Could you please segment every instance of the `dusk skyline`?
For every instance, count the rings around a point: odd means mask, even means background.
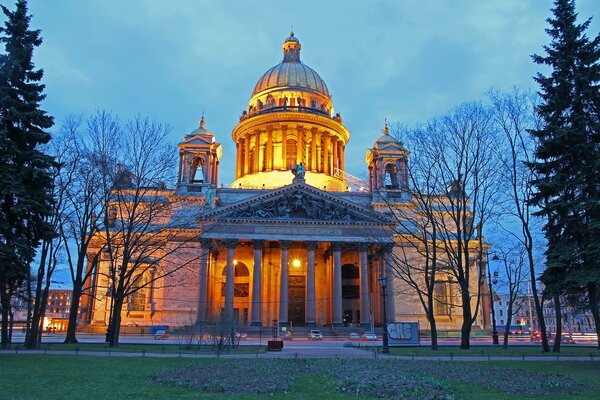
[[[196,127],[203,111],[209,129],[223,145],[224,153],[220,181],[227,186],[234,180],[235,151],[231,133],[248,101],[258,78],[267,70],[281,61],[283,41],[292,27],[303,45],[302,61],[320,74],[329,87],[336,112],[340,112],[351,135],[347,148],[346,171],[358,176],[366,176],[365,151],[381,133],[384,118],[409,125],[425,121],[465,101],[483,99],[489,89],[509,90],[514,86],[537,89],[532,77],[539,68],[530,59],[530,54],[543,52],[542,46],[548,42],[546,17],[550,16],[551,2],[498,1],[481,3],[461,2],[452,6],[435,2],[378,2],[374,4],[355,2],[306,3],[297,8],[289,9],[276,2],[255,3],[235,2],[217,3],[184,1],[173,3],[133,1],[122,4],[115,2],[49,2],[32,1],[30,5],[33,29],[42,29],[43,45],[35,51],[36,66],[44,69],[47,99],[42,106],[56,118],[54,131],[69,113],[88,115],[97,109],[109,110],[125,120],[141,113],[173,127],[170,140],[175,144]],[[593,1],[579,0],[577,4],[581,22],[594,14]],[[598,21],[593,20],[590,32],[598,31]]]

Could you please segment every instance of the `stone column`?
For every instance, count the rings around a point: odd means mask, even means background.
[[[387,283],[386,291],[387,299],[386,305],[387,309],[387,317],[388,323],[394,322],[395,318],[395,314],[394,297],[395,293],[394,286],[394,279],[392,266],[393,258],[393,245],[386,245],[384,248],[384,253],[383,258],[384,263],[385,275]]]
[[[180,183],[182,179],[182,169],[183,157],[183,153],[180,152],[180,158],[178,168],[178,178],[177,182]]]
[[[368,244],[359,244],[359,259],[360,281],[360,323],[361,327],[369,327],[369,282],[367,260],[367,254]]]
[[[338,142],[336,137],[332,137],[332,158],[331,165],[332,163],[331,174],[334,175],[335,173],[335,169],[338,168]]]
[[[284,325],[288,324],[288,310],[289,306],[288,295],[288,289],[289,284],[288,273],[288,252],[291,242],[287,241],[280,241],[281,253],[281,258],[280,291],[280,313],[279,322]]]
[[[334,326],[343,326],[343,314],[342,291],[341,257],[341,244],[337,243],[332,243],[333,257],[333,322]]]
[[[282,166],[281,170],[286,170],[287,168],[287,127],[283,126],[285,127],[282,127],[282,136],[281,134],[282,140]]]
[[[338,141],[339,148],[338,152],[339,162],[339,168],[340,170],[344,170],[345,166],[344,147],[344,145],[342,141],[340,141],[339,143]]]
[[[296,163],[299,164],[303,162],[304,145],[303,132],[302,128],[297,127],[296,131],[297,141],[297,150]]]
[[[254,256],[253,280],[252,303],[251,326],[262,326],[262,316],[261,312],[262,302],[262,255],[264,240],[253,240]]]
[[[226,315],[230,317],[233,315],[234,297],[234,280],[235,274],[234,255],[237,242],[238,241],[232,240],[226,242],[227,252],[226,279],[225,302],[224,309]]]
[[[243,174],[241,175],[247,175],[249,172],[250,167],[249,163],[250,143],[250,139],[251,138],[247,137],[244,140],[244,160],[242,168]]]
[[[206,323],[207,304],[208,296],[207,298],[208,281],[207,277],[208,269],[209,254],[210,250],[210,241],[205,239],[204,238],[201,242],[200,258],[199,279],[199,304],[197,322],[198,324],[202,324]]]
[[[311,241],[306,243],[308,252],[307,257],[307,278],[306,301],[306,327],[312,327],[316,326],[315,316],[316,312],[316,304],[315,281],[315,249],[318,243]]]
[[[267,142],[265,151],[266,161],[266,171],[272,171],[273,167],[273,154],[274,154],[272,138],[272,128],[268,127],[270,128],[267,128]]]
[[[331,173],[330,168],[331,162],[330,164],[329,154],[330,144],[331,138],[327,135],[323,134],[324,138],[323,149],[322,148],[323,156],[323,173],[330,175]]]
[[[260,151],[260,132],[256,132],[254,135],[254,165],[253,172],[255,173],[259,172]]]
[[[317,171],[317,130],[316,128],[312,128],[311,132],[312,132],[311,142],[310,157],[310,169],[313,173]]]

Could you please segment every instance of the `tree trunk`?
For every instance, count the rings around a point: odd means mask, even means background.
[[[470,336],[472,324],[472,318],[469,291],[462,289],[462,306],[463,320],[461,328],[461,340],[460,349],[470,349]]]
[[[434,313],[433,308],[434,303],[433,296],[428,296],[428,306],[427,315],[428,321],[430,325],[431,335],[431,350],[438,350],[438,339],[436,322]]]
[[[533,252],[532,248],[528,245],[527,249],[530,277],[530,281],[532,293],[534,300],[534,302],[539,329],[541,335],[542,347],[543,352],[549,352],[550,350],[545,322],[542,305],[538,294],[536,281],[534,280],[535,274],[535,266],[533,258]],[[528,232],[529,243],[531,243],[531,236]],[[531,321],[532,328],[533,332],[533,323]]]
[[[596,284],[592,283],[588,283],[588,296],[589,306],[595,323],[597,338],[597,344],[599,350],[600,348],[600,317],[599,300],[598,288]]]
[[[562,319],[561,312],[560,299],[558,295],[553,297],[555,313],[556,325],[556,330],[554,343],[552,352],[556,353],[560,353],[560,349],[562,329]]]
[[[119,343],[119,338],[121,319],[121,313],[124,300],[123,298],[116,298],[113,305],[112,318],[110,332],[109,343],[110,347],[118,347]]]
[[[41,321],[43,320],[40,310],[45,309],[43,301],[42,285],[44,281],[44,277],[46,276],[46,260],[48,255],[50,244],[48,241],[44,241],[42,245],[42,250],[40,260],[38,267],[36,282],[35,299],[33,307],[33,314],[31,318],[31,323],[25,339],[25,347],[29,349],[35,349],[39,341]],[[49,280],[50,276],[45,278]]]
[[[510,330],[510,326],[512,322],[513,308],[514,300],[510,299],[509,302],[507,312],[507,321],[505,326],[505,330],[503,336],[503,349],[508,349],[508,341]]]
[[[32,305],[33,295],[31,288],[32,284],[31,279],[31,273],[28,274],[27,283],[27,311],[25,336],[27,337],[31,329],[32,315],[33,310],[32,309],[33,303]]]
[[[66,336],[64,342],[65,344],[72,343],[78,343],[76,335],[76,331],[79,308],[79,303],[82,293],[83,286],[80,281],[76,281],[73,285],[73,289],[70,308],[69,313],[69,318]]]
[[[7,291],[7,286],[5,282],[1,282],[0,285],[0,301],[2,317],[1,330],[1,336],[0,347],[3,349],[7,349],[10,343],[10,339],[8,333],[9,318],[10,302],[10,297]]]

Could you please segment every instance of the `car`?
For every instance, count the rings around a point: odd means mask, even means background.
[[[564,344],[576,344],[575,340],[573,339],[571,334],[562,332],[564,333],[561,334],[561,343]],[[555,334],[551,334],[550,336],[549,334],[549,340],[553,342],[555,341]]]
[[[312,340],[321,340],[324,338],[319,330],[310,330],[308,333],[308,338]]]
[[[168,336],[167,330],[156,330],[154,334],[154,340],[165,340],[167,339],[169,335]]]
[[[540,342],[541,340],[541,332],[540,332],[536,330],[531,334],[530,341],[533,342]]]
[[[367,340],[377,340],[377,337],[375,333],[373,332],[367,332],[363,334],[363,338]]]
[[[568,344],[573,344],[577,343],[575,341],[569,333],[562,333],[561,336],[561,343]],[[541,332],[540,332],[536,330],[532,334],[530,340],[533,342],[541,342]],[[555,340],[555,334],[552,334],[548,335],[548,340],[552,342]]]
[[[241,340],[245,340],[247,337],[247,333],[245,332],[236,332],[235,334],[235,338]]]
[[[353,340],[359,340],[360,338],[359,334],[354,332],[350,333],[350,339]]]

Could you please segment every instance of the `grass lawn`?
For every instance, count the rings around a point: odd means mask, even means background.
[[[91,399],[249,399],[265,398],[300,399],[386,398],[507,399],[514,400],[516,396],[532,399],[596,399],[600,397],[600,362],[532,362],[524,363],[506,362],[490,363],[468,362],[422,362],[369,359],[340,360],[336,359],[302,360],[246,359],[231,360],[215,359],[170,359],[43,355],[0,355],[0,399],[44,399],[48,398]]]
[[[569,356],[588,357],[593,356],[595,360],[600,360],[600,350],[593,346],[588,347],[574,346],[561,346],[561,353],[543,353],[540,346],[509,346],[506,350],[499,346],[474,346],[467,350],[462,350],[455,346],[442,346],[436,351],[431,350],[429,347],[423,346],[421,347],[402,347],[390,348],[390,354],[401,356],[430,356],[434,357],[439,356],[481,356],[485,357],[490,356],[519,357],[526,356],[545,356],[557,358],[555,356]]]
[[[202,354],[216,354],[218,351],[210,346],[201,346],[193,345],[189,346],[174,344],[120,344],[117,348],[112,348],[103,343],[85,343],[73,344],[51,343],[43,343],[40,348],[42,350],[81,351],[123,352],[142,353],[163,353]],[[253,354],[265,352],[265,346],[255,346],[249,345],[247,346],[239,346],[234,349],[223,350],[221,354]],[[23,349],[22,344],[18,349]],[[17,346],[13,345],[14,350]]]

